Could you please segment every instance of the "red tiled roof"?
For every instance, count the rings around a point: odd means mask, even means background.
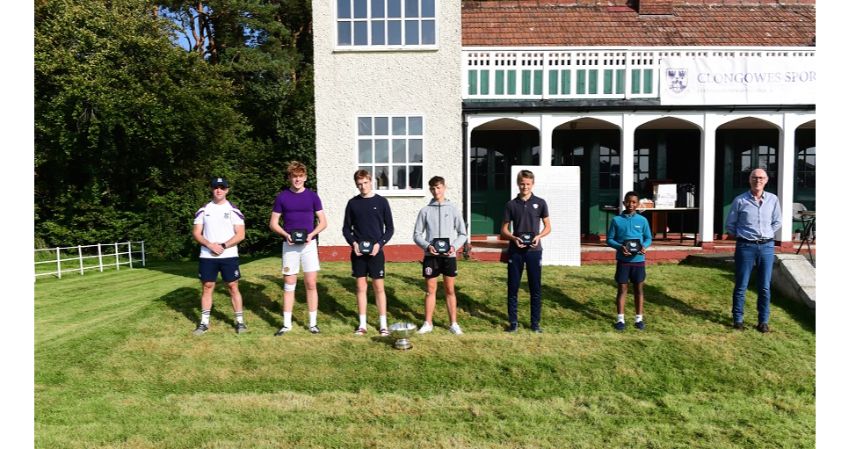
[[[666,0],[642,1],[642,15],[630,6],[634,1],[620,0],[462,0],[462,45],[467,46],[807,46],[815,44],[816,26],[816,13],[814,0]],[[672,14],[654,14],[658,11]]]

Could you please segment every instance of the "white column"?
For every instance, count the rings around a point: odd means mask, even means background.
[[[463,119],[466,124],[465,129],[461,130],[465,133],[465,142],[466,146],[465,151],[467,158],[463,162],[466,173],[466,194],[465,203],[467,206],[464,212],[467,229],[467,235],[469,240],[471,239],[472,213],[472,197],[471,162],[472,158],[471,151],[471,136],[474,125],[470,122],[471,115],[463,114]]]
[[[700,154],[700,174],[699,197],[699,238],[702,243],[706,242],[710,243],[714,241],[715,171],[716,148],[716,143],[715,139],[717,127],[709,112],[704,118],[704,129],[702,130]]]
[[[788,114],[784,113],[783,127],[780,131],[778,154],[778,169],[777,192],[782,212],[781,217],[781,228],[776,236],[776,240],[783,242],[791,242],[793,233],[792,230],[792,210],[794,190],[794,167],[795,129],[794,122],[789,120]]]
[[[621,144],[620,149],[620,195],[616,204],[620,204],[620,202],[626,193],[634,189],[634,130],[633,121],[628,113],[622,115],[622,126],[620,136],[620,140]]]
[[[552,142],[553,130],[552,123],[553,119],[550,115],[544,114],[540,116],[540,124],[539,128],[540,136],[540,166],[545,167],[551,166],[552,154]]]

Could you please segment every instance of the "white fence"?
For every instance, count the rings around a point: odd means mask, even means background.
[[[35,277],[44,276],[56,276],[61,279],[64,273],[77,273],[82,275],[88,270],[98,270],[102,272],[106,269],[114,268],[119,271],[122,265],[132,268],[137,265],[145,266],[145,256],[144,241],[127,241],[104,244],[82,245],[67,247],[62,247],[35,249]]]

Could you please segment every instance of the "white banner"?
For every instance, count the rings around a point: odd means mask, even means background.
[[[580,231],[580,167],[574,166],[527,166],[513,165],[511,171],[511,199],[518,195],[518,188],[515,182],[519,170],[531,170],[535,176],[533,194],[545,200],[549,209],[549,216],[552,229],[550,234],[542,241],[543,252],[542,265],[557,265],[580,266],[581,262]]]
[[[708,105],[815,104],[816,78],[816,71],[813,57],[798,58],[794,57],[671,57],[660,60],[660,100],[662,105]]]

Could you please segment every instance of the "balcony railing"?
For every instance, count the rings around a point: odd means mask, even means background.
[[[462,52],[463,80],[463,99],[634,99],[659,97],[660,67],[662,58],[678,57],[765,58],[813,58],[816,50],[810,47],[762,47],[748,48],[714,47],[594,48],[487,48],[467,47]]]

